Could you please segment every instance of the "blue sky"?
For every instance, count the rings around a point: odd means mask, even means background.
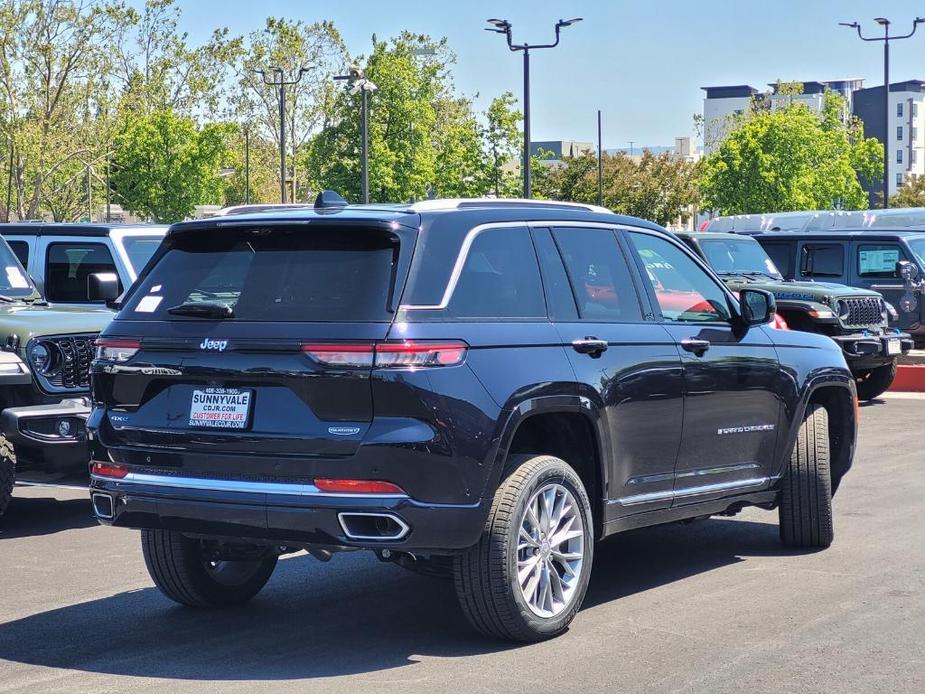
[[[502,36],[483,31],[485,17],[502,17],[514,23],[515,39],[539,43],[551,38],[556,19],[583,16],[585,21],[565,30],[559,48],[537,52],[531,60],[533,139],[595,139],[597,108],[603,109],[605,148],[625,147],[630,139],[638,144],[670,144],[676,135],[692,134],[692,114],[702,109],[702,86],[747,83],[760,88],[775,80],[827,79],[850,76],[865,77],[867,85],[882,84],[882,51],[879,44],[862,43],[851,30],[837,26],[838,21],[859,21],[871,33],[877,27],[871,19],[884,13],[894,22],[896,34],[906,31],[917,14],[925,15],[925,1],[897,0],[874,2],[858,0],[649,0],[553,2],[549,0],[507,2],[419,0],[259,0],[179,0],[183,11],[182,27],[195,41],[206,37],[215,26],[227,26],[236,34],[262,27],[266,16],[335,21],[352,53],[368,52],[372,33],[384,38],[405,29],[448,38],[459,59],[454,71],[457,88],[468,95],[480,94],[479,106],[507,89],[520,98],[522,66],[519,56],[508,52]],[[925,24],[914,38],[894,44],[891,54],[891,79],[925,78]]]

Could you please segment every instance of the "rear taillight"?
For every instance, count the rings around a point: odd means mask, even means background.
[[[118,479],[124,479],[128,473],[128,469],[123,466],[115,464],[102,462],[93,462],[91,466],[91,474],[97,476]]]
[[[116,362],[119,363],[128,361],[137,353],[140,348],[140,341],[132,339],[110,338],[98,338],[94,343],[96,350],[95,355],[97,359]]]
[[[371,344],[341,343],[323,343],[303,344],[302,351],[315,361],[326,366],[392,368],[404,367],[437,367],[458,365],[464,361],[468,346],[462,341],[421,342],[409,341]]]
[[[405,495],[404,489],[390,482],[374,480],[335,479],[323,478],[315,478],[314,483],[320,492],[329,493],[358,494],[374,494]]]
[[[458,365],[463,362],[467,351],[467,344],[457,341],[425,342],[406,341],[398,343],[381,343],[376,345],[375,352],[375,366],[380,368],[399,367],[434,367]]]

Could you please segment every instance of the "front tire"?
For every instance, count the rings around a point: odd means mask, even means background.
[[[779,508],[780,538],[786,546],[801,548],[827,548],[834,539],[828,427],[828,415],[825,408],[817,404],[810,404],[805,415],[787,467],[783,476]]]
[[[142,531],[142,546],[145,563],[152,579],[164,595],[175,602],[192,607],[225,607],[244,603],[256,595],[270,578],[277,563],[277,555],[271,555],[252,560],[216,561],[210,560],[205,552],[203,543],[171,530],[150,529]]]
[[[872,369],[861,374],[856,379],[856,386],[859,399],[865,401],[875,399],[889,388],[895,378],[897,366],[895,360],[894,362]]]
[[[475,629],[490,637],[528,642],[548,639],[565,631],[580,607],[587,589],[593,557],[593,526],[590,502],[579,476],[566,462],[551,456],[517,456],[513,470],[497,490],[480,541],[465,553],[456,557],[454,575],[456,592],[464,614]]]
[[[5,436],[0,435],[0,517],[2,517],[7,509],[11,500],[15,479],[15,473],[16,459],[14,449],[11,443],[7,440]]]

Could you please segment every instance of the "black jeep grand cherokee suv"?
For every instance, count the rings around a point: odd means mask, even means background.
[[[452,574],[463,611],[476,628],[495,637],[535,641],[565,630],[586,594],[595,541],[618,531],[714,514],[732,515],[745,506],[778,507],[782,542],[799,547],[826,547],[833,539],[831,495],[853,460],[856,426],[854,381],[837,346],[826,336],[768,328],[775,304],[768,292],[743,288],[738,299],[682,243],[653,224],[588,206],[510,201],[439,201],[397,206],[347,206],[323,194],[315,209],[176,224],[99,341],[93,372],[91,495],[102,523],[142,529],[142,549],[153,580],[169,598],[192,607],[243,603],[263,588],[281,554],[302,549],[323,560],[340,550],[362,548],[417,571]]]

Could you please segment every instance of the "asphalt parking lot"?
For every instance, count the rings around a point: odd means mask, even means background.
[[[0,692],[216,691],[405,692],[409,691],[500,692],[599,691],[622,692],[925,692],[925,474],[918,434],[925,416],[925,396],[892,396],[862,408],[860,446],[855,466],[836,497],[836,542],[827,552],[789,553],[778,544],[776,514],[754,510],[730,518],[630,532],[599,545],[587,601],[567,634],[551,642],[521,647],[483,641],[469,632],[448,583],[416,576],[364,554],[339,555],[326,565],[301,555],[283,559],[266,589],[249,605],[226,613],[189,611],[172,605],[153,588],[145,570],[136,532],[98,527],[90,516],[88,500],[81,492],[20,488],[0,530]]]

